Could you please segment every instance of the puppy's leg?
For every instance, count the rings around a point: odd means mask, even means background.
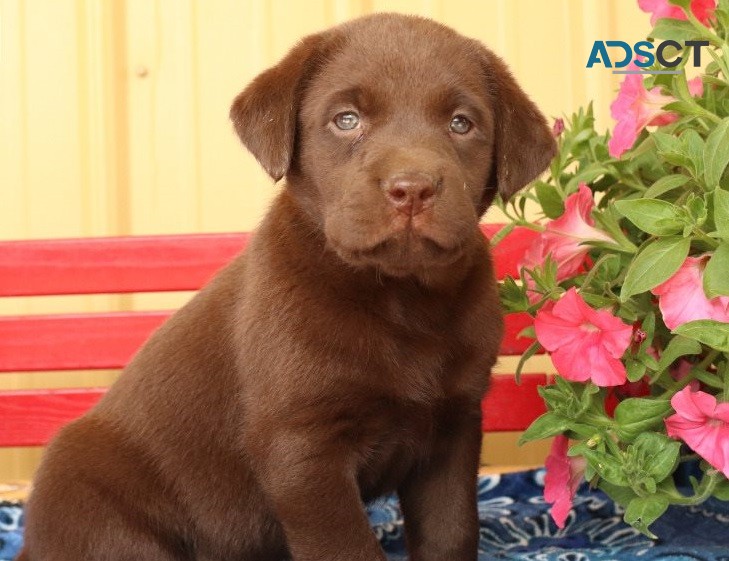
[[[46,502],[39,504],[33,510],[25,536],[26,543],[19,560],[26,561],[137,561],[143,560],[166,561],[187,561],[191,559],[189,551],[175,541],[159,535],[152,528],[137,527],[112,509],[87,496],[82,498],[84,512],[68,508],[68,501],[57,505]],[[71,493],[75,486],[70,486]]]
[[[256,467],[260,481],[284,530],[293,561],[386,561],[385,556],[371,529],[361,500],[352,462],[347,461],[347,451],[318,439],[316,443],[306,436],[274,434],[264,458],[259,456]],[[320,435],[323,431],[314,431]]]
[[[184,539],[185,533],[179,519],[184,519],[176,503],[164,499],[162,480],[157,477],[152,463],[145,461],[146,455],[134,452],[133,439],[124,437],[106,423],[92,417],[85,417],[64,428],[59,436],[48,448],[43,462],[37,473],[27,507],[24,561],[190,561],[190,546]]]
[[[415,468],[398,490],[404,517],[407,545],[411,561],[477,561],[479,530],[477,510],[477,476],[481,438],[480,409],[469,411],[460,403],[450,408],[450,414],[440,423],[432,455],[426,463]]]

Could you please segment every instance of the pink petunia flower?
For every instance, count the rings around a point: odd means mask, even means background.
[[[698,257],[687,257],[683,264],[673,276],[663,283],[652,289],[652,293],[659,297],[659,305],[665,325],[672,330],[685,323],[696,320],[709,319],[724,322],[729,322],[729,297],[723,296],[707,299],[703,289],[703,271],[710,256],[706,255]]]
[[[647,126],[657,126],[669,124],[679,118],[677,114],[663,110],[664,106],[677,100],[672,96],[661,94],[658,86],[648,90],[644,87],[642,74],[628,74],[621,83],[618,95],[611,105],[611,115],[617,122],[608,144],[610,156],[618,159],[624,152],[632,147],[641,131]],[[627,68],[635,70],[637,66],[632,62]]]
[[[545,462],[546,470],[544,495],[545,501],[553,504],[550,513],[556,524],[560,529],[564,528],[566,519],[571,509],[574,496],[583,478],[586,466],[586,461],[582,456],[568,457],[567,453],[569,441],[564,435],[559,435],[554,438],[550,452]]]
[[[651,13],[650,25],[655,25],[658,19],[664,18],[682,20],[688,20],[683,10],[678,6],[670,4],[668,0],[638,0],[638,5],[642,11]],[[692,0],[690,4],[691,13],[703,24],[708,27],[716,9],[716,0]]]
[[[671,404],[676,413],[665,420],[668,435],[673,438],[681,439],[698,454],[724,475],[729,477],[729,403],[717,404],[716,396],[700,391],[693,391],[688,386],[675,394],[671,400]]]
[[[691,96],[696,97],[702,97],[704,92],[704,88],[702,78],[701,76],[696,76],[696,77],[688,81],[688,89]]]
[[[532,269],[543,264],[549,255],[557,265],[557,281],[560,282],[575,275],[580,269],[585,261],[590,248],[583,242],[590,241],[597,241],[614,242],[613,238],[604,232],[594,227],[594,221],[590,215],[594,205],[592,193],[585,183],[581,183],[577,192],[567,197],[565,201],[565,210],[562,216],[547,223],[546,228],[527,250],[519,264],[520,268]],[[534,292],[530,292],[530,300],[537,301],[533,298]],[[530,278],[527,284],[533,284]]]
[[[632,341],[632,326],[626,324],[607,310],[595,310],[586,303],[574,288],[570,288],[552,308],[544,307],[536,315],[534,325],[538,341],[549,352],[553,363],[558,373],[567,380],[582,382],[589,380],[602,387],[623,385],[627,378],[625,366],[620,359]]]

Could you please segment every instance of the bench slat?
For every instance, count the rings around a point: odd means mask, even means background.
[[[105,388],[92,388],[90,389],[64,390],[37,390],[0,392],[0,447],[21,446],[44,446],[62,426],[79,417],[95,405],[105,392]]]
[[[522,330],[533,325],[533,319],[528,313],[514,313],[505,315],[505,330],[499,354],[505,356],[517,356],[523,354],[532,343],[534,339],[519,336]],[[545,350],[541,349],[537,354],[543,354]]]
[[[197,290],[246,246],[250,239],[250,234],[199,234],[201,235],[146,236],[0,242],[0,296],[18,296],[117,293]],[[515,274],[517,263],[537,233],[519,227],[494,249],[497,276],[502,279],[505,274]],[[500,229],[501,225],[482,225],[483,232],[490,237]]]
[[[94,406],[105,392],[104,388],[88,389],[7,391],[0,393],[0,446],[41,446],[46,444],[61,426],[77,418]],[[491,389],[483,403],[484,416],[483,430],[491,432],[521,430],[544,411],[544,405],[537,395],[536,386],[546,384],[546,376],[542,374],[523,375],[521,385],[517,385],[511,376],[493,376]]]
[[[112,369],[122,368],[154,330],[162,324],[173,312],[167,311],[157,312],[118,312],[94,314],[77,314],[42,316],[0,317],[0,372],[15,372]]]
[[[6,242],[0,243],[0,296],[18,296],[117,293],[197,290],[247,245],[250,234],[202,234],[197,235],[95,238]]]
[[[482,432],[524,431],[534,419],[546,412],[546,405],[537,392],[537,388],[547,384],[549,377],[545,374],[522,374],[519,385],[512,375],[494,375],[491,379],[490,389],[482,403],[483,416],[482,421]]]
[[[173,312],[169,311],[153,312],[123,312],[36,316],[0,317],[0,372],[16,372],[115,369],[124,367],[145,341]],[[531,318],[526,314],[513,314],[506,316],[506,334],[500,351],[501,355],[519,355],[527,348],[532,340],[516,337],[524,327],[531,325]]]

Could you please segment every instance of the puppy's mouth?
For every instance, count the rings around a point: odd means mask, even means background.
[[[390,234],[381,239],[362,247],[347,247],[339,243],[331,243],[337,253],[344,261],[357,266],[373,266],[392,276],[401,277],[420,273],[430,268],[447,266],[458,260],[463,253],[463,243],[451,243],[447,244],[430,236],[418,232],[412,228],[406,228]]]

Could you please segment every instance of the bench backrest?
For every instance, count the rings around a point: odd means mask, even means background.
[[[0,247],[0,297],[21,296],[104,294],[197,290],[247,245],[250,234],[183,235],[1,242]],[[0,316],[0,372],[38,372],[72,370],[121,369],[152,333],[173,311],[132,311],[117,312],[15,316]],[[0,446],[43,446],[62,425],[80,416],[97,402],[104,393],[105,388],[48,389],[0,391]],[[522,430],[545,409],[535,387],[547,382],[544,374],[527,374],[518,386],[512,376],[496,375],[484,404],[484,431]],[[498,277],[516,273],[516,264],[536,234],[530,230],[516,229],[494,249]],[[501,355],[520,355],[530,342],[516,336],[531,321],[527,315],[507,315],[507,330],[501,349]],[[488,237],[498,230],[499,225],[484,225],[484,232]]]

